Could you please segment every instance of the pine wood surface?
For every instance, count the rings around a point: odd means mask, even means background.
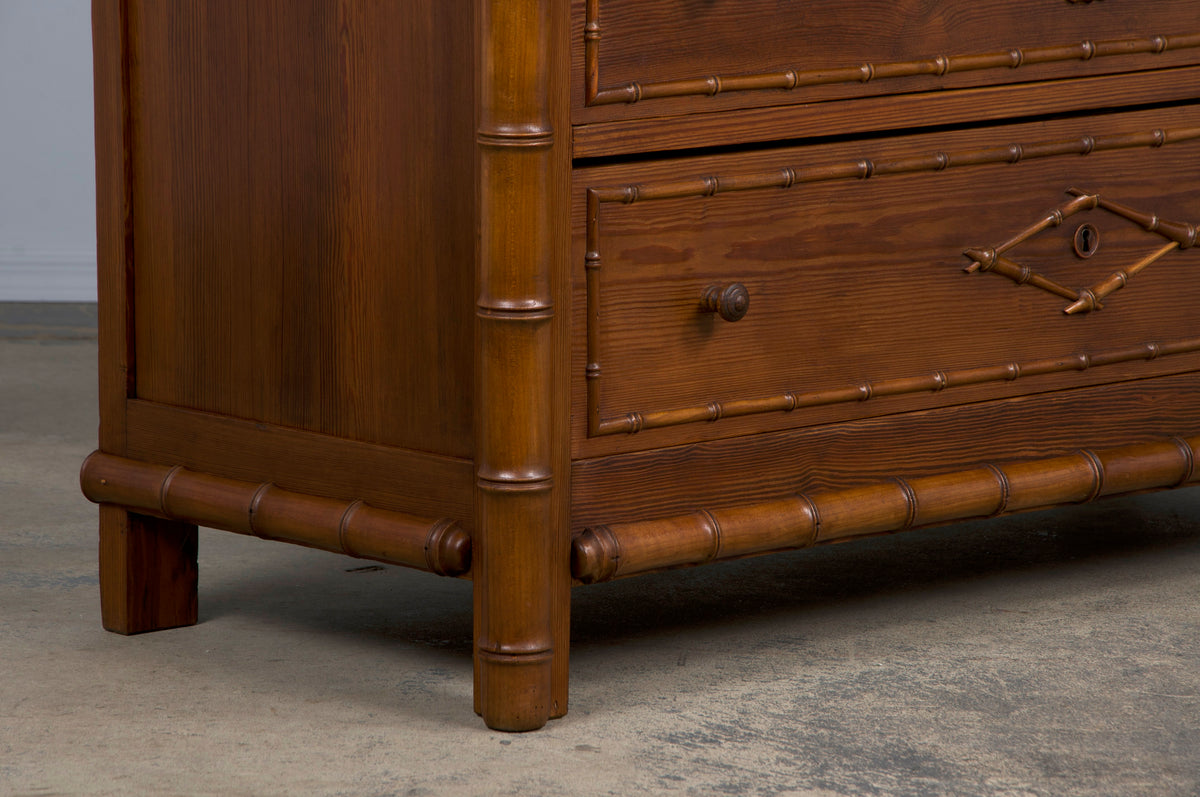
[[[1200,397],[1200,329],[1193,308],[1199,138],[1200,7],[1187,0],[978,3],[956,0],[671,3],[622,0],[424,0],[387,4],[348,0],[270,0],[234,6],[209,0],[94,0],[100,322],[100,448],[80,477],[100,509],[101,600],[105,627],[128,634],[196,621],[195,523],[470,577],[474,580],[476,709],[491,728],[528,731],[567,711],[570,571],[590,580],[857,535],[1191,481]],[[1010,249],[1003,245],[1067,200],[1070,188],[1136,209],[1115,215],[1100,202]],[[1085,220],[1101,245],[1087,260],[1072,254]]]
[[[1196,85],[1200,80],[1200,66],[1103,76],[932,92],[814,102],[695,114],[625,118],[574,126],[572,131],[574,156],[581,159],[604,158],[722,146],[740,146],[887,131],[912,132],[918,128],[982,122],[1072,112],[1098,111],[1126,106],[1183,101],[1194,98]]]
[[[461,576],[470,570],[471,542],[469,533],[452,520],[423,518],[380,509],[358,500],[348,502],[288,491],[270,482],[252,483],[189,470],[180,465],[169,467],[97,452],[88,457],[81,470],[81,486],[85,495],[95,502],[125,508],[153,518],[139,518],[139,522],[152,522],[155,517],[191,525],[191,547],[195,547],[195,524],[327,550],[351,556],[407,566],[449,576]]]
[[[128,402],[129,456],[140,461],[171,467],[178,466],[239,481],[268,481],[285,489],[309,495],[350,501],[363,500],[377,507],[432,517],[450,517],[468,529],[473,526],[473,506],[469,498],[473,482],[473,468],[470,461],[360,442],[137,400]]]
[[[987,463],[1040,458],[1082,448],[1105,448],[1200,432],[1199,377],[1191,373],[1180,375],[873,418],[803,429],[740,437],[577,461],[572,470],[572,515],[576,531],[588,525],[627,522],[650,516],[661,517],[702,507],[719,507],[772,499],[792,493],[842,489],[896,475],[921,476],[966,469]]]
[[[370,442],[467,457],[472,455],[474,185],[472,14],[466,3],[408,2],[401,4],[267,0],[231,7],[207,2],[152,3],[133,0],[128,4],[130,86],[137,103],[128,137],[132,164],[132,242],[138,260],[155,266],[133,270],[139,398]]]
[[[565,438],[554,422],[566,419],[556,408],[555,354],[561,351],[567,326],[556,322],[561,257],[565,252],[564,220],[552,221],[560,187],[568,178],[569,137],[550,100],[566,19],[564,6],[549,0],[486,0],[478,6],[483,69],[479,85],[478,116],[480,245],[476,277],[475,532],[472,561],[475,604],[476,709],[491,728],[513,731],[533,730],[565,711],[565,689],[555,690],[555,673],[564,674],[567,642],[563,608],[569,599],[569,584],[563,572],[569,544],[565,528],[553,526],[567,495],[555,483],[568,475],[552,446]]]
[[[104,504],[99,507],[99,567],[101,582],[101,620],[107,630],[127,635],[196,624],[198,617],[197,527],[189,522],[156,518],[130,512],[115,504]]]
[[[1091,315],[1064,318],[1065,300],[992,274],[964,274],[967,247],[999,245],[1069,198],[1065,189],[1078,185],[1167,218],[1200,220],[1200,190],[1194,182],[1161,179],[1191,169],[1200,150],[1200,110],[1176,109],[858,142],[581,170],[574,198],[575,435],[578,455],[589,456],[730,434],[822,423],[1192,369],[1200,327],[1189,293],[1197,249],[1174,252]],[[1085,213],[1016,247],[1007,256],[1072,287],[1094,284],[1160,246],[1164,239],[1110,213]],[[730,324],[700,310],[707,286],[744,283],[751,297],[746,317]],[[1072,251],[1073,232],[1084,220],[1097,226],[1102,241],[1095,257],[1083,260]],[[1178,342],[1175,355],[1158,357],[1152,346]],[[612,441],[599,437],[609,425],[619,432],[642,428]],[[648,431],[657,423],[678,429]]]
[[[1200,438],[1173,437],[1159,441],[1102,450],[1081,449],[1062,456],[1022,462],[991,463],[968,470],[914,478],[899,476],[878,483],[817,493],[794,493],[763,503],[745,503],[724,509],[701,508],[684,515],[585,529],[573,542],[572,573],[585,584],[667,568],[700,564],[967,519],[992,517],[1067,503],[1086,503],[1105,496],[1188,485],[1197,478],[1196,462]]]
[[[130,111],[128,101],[124,22],[117,3],[96,1],[93,5],[93,65],[96,150],[98,284],[98,339],[103,355],[99,361],[100,445],[110,452],[122,455],[125,451],[125,403],[133,388],[133,358],[131,329],[130,282],[132,276],[131,207],[129,165],[128,118]]]
[[[850,10],[842,0],[815,0],[781,3],[770,0],[749,0],[735,4],[649,3],[638,0],[574,0],[573,98],[575,123],[889,94],[1055,79],[1193,64],[1200,58],[1200,7],[1189,0],[1144,0],[1134,5],[1119,3],[1074,4],[1057,0],[1009,0],[1003,3],[982,3],[971,0],[859,0]]]

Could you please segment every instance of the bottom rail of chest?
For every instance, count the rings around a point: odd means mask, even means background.
[[[1200,450],[1200,436],[1174,437],[1152,442],[1098,450],[1082,449],[1069,454],[1035,460],[989,464],[969,469],[908,479],[902,477],[836,490],[796,494],[772,500],[689,512],[656,519],[586,527],[572,541],[572,576],[582,584],[675,567],[688,566],[957,521],[990,517],[1065,504],[1085,503],[1108,496],[1185,486],[1200,480],[1196,465]]]
[[[586,584],[663,569],[700,564],[969,519],[983,518],[1059,505],[1089,502],[1103,497],[1184,486],[1199,481],[1200,434],[1096,450],[1086,449],[1040,459],[998,463],[913,478],[897,477],[845,488],[802,493],[737,505],[706,508],[651,519],[589,526],[573,537],[571,548],[572,578]],[[448,575],[463,576],[469,572],[472,546],[468,533],[450,521],[430,522],[368,507],[358,500],[349,504],[276,490],[279,518],[261,510],[263,487],[97,453],[85,465],[82,476],[84,492],[93,500],[175,520],[261,535],[269,527],[271,537]],[[189,494],[168,502],[170,485]]]

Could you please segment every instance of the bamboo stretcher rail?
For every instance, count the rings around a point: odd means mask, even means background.
[[[81,468],[80,481],[84,496],[97,503],[116,505],[139,513],[276,540],[280,540],[357,557],[416,568],[447,576],[460,576],[470,571],[471,541],[469,534],[451,519],[430,520],[370,506],[360,501],[344,501],[287,491],[267,482],[258,484],[200,473],[182,468],[150,464],[96,451],[88,457]]]
[[[1200,449],[1200,435],[1094,451],[1084,450],[1052,458],[979,467],[963,471],[909,479],[898,478],[873,484],[810,494],[797,494],[766,502],[694,512],[667,518],[588,527],[574,537],[572,548],[572,576],[585,585],[652,571],[805,547],[863,536],[1072,503],[1083,503],[1107,496],[1180,486],[1200,480],[1196,465]]]

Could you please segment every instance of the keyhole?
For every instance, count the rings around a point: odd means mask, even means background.
[[[1100,243],[1100,238],[1098,230],[1092,224],[1084,224],[1079,226],[1075,232],[1073,242],[1073,247],[1076,255],[1081,258],[1086,259],[1094,255],[1098,248]]]

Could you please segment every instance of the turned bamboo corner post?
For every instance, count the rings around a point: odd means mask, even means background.
[[[561,81],[555,70],[566,70],[556,50],[556,37],[563,29],[558,17],[567,5],[553,0],[478,0],[480,74],[478,123],[480,248],[477,267],[477,336],[475,537],[473,555],[475,610],[476,709],[491,728],[512,731],[534,730],[566,708],[554,704],[555,674],[565,675],[566,636],[562,619],[569,593],[567,574],[567,532],[557,527],[565,495],[556,421],[555,361],[561,319],[554,318],[559,221],[552,205],[565,177],[561,160],[567,141],[555,133],[552,90]]]
[[[129,8],[122,0],[92,0],[96,154],[99,342],[100,449],[114,455],[126,454],[126,406],[135,389],[135,377],[132,280],[133,260],[131,159]],[[107,630],[127,634],[193,624],[197,621],[197,529],[195,525],[136,514],[112,505],[102,505],[99,514],[99,563],[102,621]]]

